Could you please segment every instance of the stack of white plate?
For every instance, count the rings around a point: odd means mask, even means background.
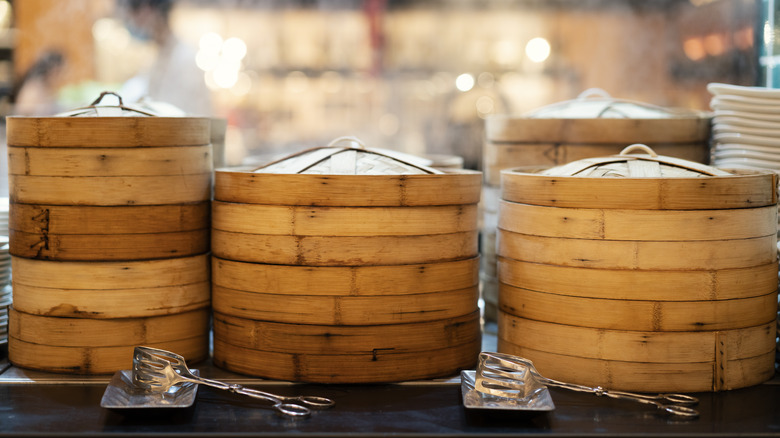
[[[716,83],[710,83],[707,88],[713,95],[710,106],[714,110],[712,164],[718,167],[729,168],[765,169],[780,172],[780,89],[740,86]]]

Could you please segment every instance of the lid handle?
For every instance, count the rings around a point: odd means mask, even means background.
[[[103,98],[108,95],[112,95],[116,97],[118,100],[118,106],[121,107],[123,106],[123,102],[122,98],[118,93],[111,91],[104,91],[100,93],[100,95],[89,105],[91,106],[95,106],[102,101]]]
[[[621,151],[619,155],[628,155],[636,150],[640,150],[644,152],[654,158],[658,157],[658,154],[646,145],[642,144],[633,144],[626,147]]]
[[[358,138],[354,136],[343,136],[336,138],[329,143],[328,143],[327,147],[335,147],[339,146],[343,147],[352,148],[366,149],[366,145]]]

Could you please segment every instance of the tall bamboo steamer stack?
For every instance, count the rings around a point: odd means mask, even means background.
[[[313,149],[253,171],[226,169],[216,171],[212,240],[213,261],[214,363],[228,370],[266,378],[327,383],[388,382],[447,376],[475,365],[481,344],[478,290],[477,205],[479,201],[481,173],[464,170],[441,171],[404,162],[375,150],[357,147],[353,139],[345,145]]]
[[[665,108],[638,102],[612,98],[600,90],[586,90],[576,99],[546,106],[520,116],[498,115],[486,119],[486,137],[483,152],[484,181],[483,196],[485,226],[482,230],[483,244],[481,251],[483,259],[482,285],[486,307],[486,319],[496,320],[498,285],[495,264],[490,262],[495,258],[495,238],[496,228],[492,226],[497,212],[488,206],[499,202],[500,178],[502,169],[530,166],[550,167],[586,158],[617,154],[628,144],[641,143],[652,147],[658,154],[703,163],[709,163],[710,115],[695,111]]]
[[[531,358],[542,374],[555,379],[620,390],[693,392],[729,390],[757,384],[774,375],[775,325],[778,281],[777,252],[777,175],[771,172],[718,169],[683,160],[660,156],[644,146],[633,146],[619,155],[580,161],[541,171],[517,169],[502,171],[502,197],[499,215],[499,351]]]
[[[132,349],[138,345],[152,345],[177,351],[193,362],[208,357],[210,292],[209,249],[211,180],[213,171],[208,119],[185,117],[160,117],[129,106],[101,104],[105,92],[91,106],[53,117],[11,117],[7,119],[9,165],[10,213],[10,252],[12,256],[13,309],[9,311],[9,360],[16,366],[44,371],[83,374],[104,374],[127,368],[132,361]]]

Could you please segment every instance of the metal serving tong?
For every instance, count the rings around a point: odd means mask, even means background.
[[[336,405],[333,401],[325,397],[313,396],[303,396],[287,397],[253,389],[238,385],[200,377],[193,374],[187,366],[183,357],[173,352],[149,347],[140,346],[134,348],[132,376],[133,383],[138,387],[150,392],[166,392],[174,385],[185,382],[201,384],[266,401],[271,402],[270,408],[282,414],[292,417],[305,417],[311,415],[311,409],[325,409]]]
[[[609,391],[599,387],[594,387],[562,382],[544,377],[537,371],[531,361],[523,358],[502,353],[482,352],[479,357],[478,366],[476,371],[475,388],[479,392],[505,398],[524,399],[532,396],[542,390],[546,385],[581,392],[586,392],[617,399],[630,400],[652,405],[669,413],[684,417],[693,418],[698,417],[699,412],[689,406],[698,405],[698,399],[689,395],[679,394],[665,394],[649,395],[618,391]]]

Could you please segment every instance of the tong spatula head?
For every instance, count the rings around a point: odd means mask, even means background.
[[[182,381],[191,374],[182,356],[168,351],[149,347],[138,346],[134,348],[132,375],[133,381],[136,386],[151,392],[166,392],[174,385]]]
[[[479,356],[475,379],[475,389],[480,392],[494,396],[523,400],[536,396],[539,392],[547,387],[538,380],[538,373],[530,360],[500,353],[482,352]]]

